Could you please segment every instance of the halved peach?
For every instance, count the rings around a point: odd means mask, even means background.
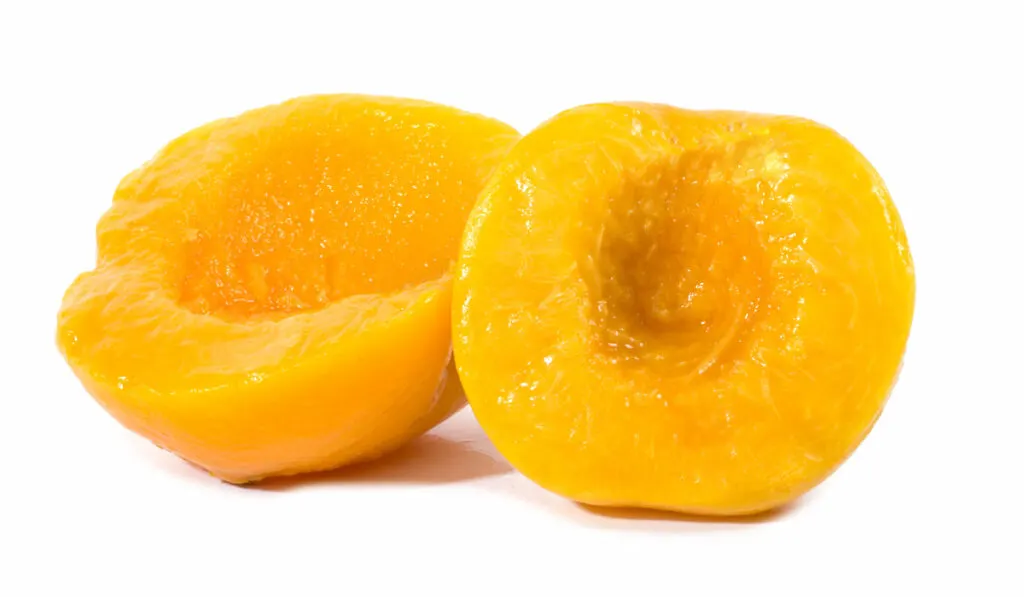
[[[153,160],[123,180],[99,225],[97,269],[81,275],[67,291],[59,316],[58,342],[70,365],[92,395],[122,424],[228,482],[246,482],[264,477],[331,468],[380,455],[438,423],[465,403],[450,360],[450,269],[467,214],[490,171],[519,136],[511,127],[494,120],[422,101],[353,95],[303,97],[205,125],[171,142]]]
[[[454,291],[454,336],[456,363],[474,413],[500,451],[525,475],[552,491],[587,504],[649,507],[703,514],[735,515],[771,509],[796,497],[823,480],[856,448],[877,419],[895,380],[910,329],[914,299],[914,271],[902,224],[881,178],[863,156],[833,130],[803,119],[730,112],[697,112],[653,104],[605,104],[580,107],[558,115],[528,135],[509,153],[482,193],[465,232]]]

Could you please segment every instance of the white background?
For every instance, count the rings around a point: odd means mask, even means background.
[[[422,1],[408,8],[381,2],[285,3],[271,9],[186,3],[4,2],[0,11],[0,318],[0,485],[0,595],[325,594],[688,594],[930,594],[941,587],[960,595],[1023,595],[1023,391],[1021,386],[1024,165],[1022,20],[1007,3],[965,2],[958,8],[890,2],[725,5],[711,1],[652,4],[631,0],[607,5],[479,1],[460,8]],[[525,132],[562,109],[581,103],[625,99],[796,114],[820,120],[849,137],[881,171],[904,218],[919,275],[916,318],[901,380],[873,435],[838,473],[788,511],[756,522],[703,522],[655,514],[601,515],[548,494],[508,469],[466,411],[414,446],[377,466],[270,489],[241,489],[217,482],[120,428],[83,391],[54,348],[55,315],[64,289],[94,258],[94,226],[120,177],[147,159],[167,140],[208,120],[311,92],[362,92],[426,98],[505,119]]]

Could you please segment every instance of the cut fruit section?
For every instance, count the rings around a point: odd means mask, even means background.
[[[540,485],[575,500],[596,505],[652,507],[701,514],[733,515],[767,510],[791,500],[823,480],[856,448],[876,420],[895,380],[909,332],[914,300],[913,266],[900,219],[877,172],[847,141],[828,128],[803,119],[725,112],[696,112],[651,104],[608,104],[581,107],[562,113],[522,139],[499,166],[470,217],[457,270],[453,308],[455,356],[462,382],[477,418],[509,462]]]
[[[450,269],[467,214],[490,171],[519,136],[513,129],[495,120],[422,101],[354,95],[304,97],[208,124],[172,141],[151,162],[124,178],[99,226],[97,268],[79,277],[67,292],[59,316],[58,342],[69,363],[92,395],[124,425],[227,481],[244,482],[268,476],[327,469],[380,455],[438,423],[461,406],[464,400],[450,361]]]

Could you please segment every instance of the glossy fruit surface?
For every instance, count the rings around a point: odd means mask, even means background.
[[[525,475],[552,491],[588,504],[650,507],[702,514],[742,514],[766,510],[792,500],[827,477],[861,442],[879,415],[896,378],[910,328],[914,299],[913,266],[900,218],[879,175],[854,147],[831,129],[803,119],[730,112],[697,112],[653,104],[602,104],[569,109],[529,134],[510,152],[484,190],[467,226],[455,283],[453,313],[456,362],[473,411],[500,451]]]
[[[369,95],[308,96],[204,125],[171,142],[148,163],[123,179],[97,229],[97,268],[80,276],[67,291],[59,316],[58,345],[90,393],[122,424],[227,481],[244,482],[268,476],[326,469],[380,455],[440,422],[465,402],[450,360],[450,271],[466,217],[484,181],[519,135],[502,122],[425,102]]]

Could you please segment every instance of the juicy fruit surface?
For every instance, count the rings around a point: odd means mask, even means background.
[[[651,104],[604,104],[567,110],[528,135],[511,151],[483,191],[466,229],[453,296],[454,346],[461,379],[477,419],[510,462],[542,486],[586,504],[652,507],[704,514],[741,514],[766,510],[789,501],[820,482],[854,450],[876,420],[896,378],[910,328],[914,298],[913,267],[901,221],[880,176],[848,142],[828,128],[803,119],[728,112],[697,112]]]
[[[465,402],[450,360],[450,271],[465,220],[488,175],[519,134],[498,121],[421,101],[354,95],[304,97],[204,125],[171,142],[146,165],[124,178],[97,229],[97,268],[79,277],[67,292],[59,316],[58,342],[69,363],[91,393],[123,424],[227,481],[242,482],[273,475],[325,469],[379,455],[440,422]]]

